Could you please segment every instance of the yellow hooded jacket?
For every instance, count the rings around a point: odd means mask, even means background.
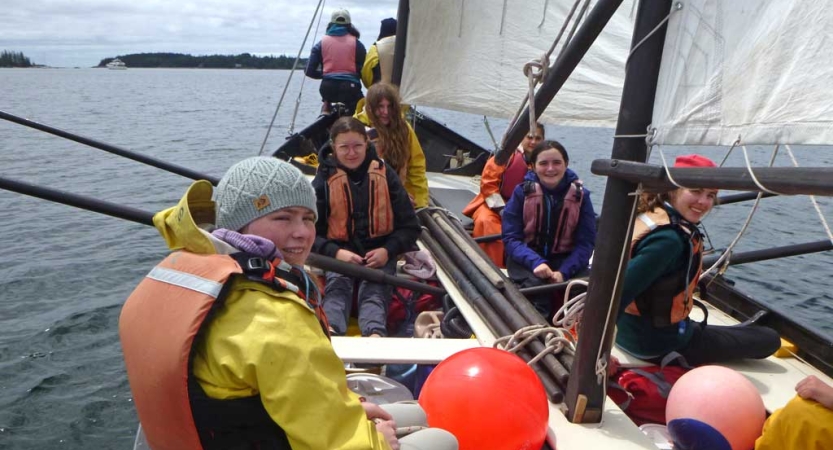
[[[426,159],[424,153],[416,135],[412,127],[406,122],[409,133],[409,142],[410,152],[406,175],[406,179],[402,180],[404,186],[409,195],[414,199],[414,206],[416,209],[428,206],[429,196],[428,183],[426,175]],[[364,108],[360,108],[354,117],[369,127],[373,126]]]
[[[259,395],[268,414],[285,432],[293,450],[341,449],[345,450],[390,449],[388,443],[367,417],[356,394],[348,389],[343,365],[324,333],[312,309],[299,297],[290,291],[274,291],[264,284],[246,280],[234,281],[223,307],[205,329],[204,341],[198,343],[192,372],[208,396],[217,399],[231,399]],[[206,180],[193,183],[177,206],[154,215],[154,223],[172,250],[182,250],[202,254],[226,254],[236,252],[230,245],[215,238],[196,224],[214,223],[214,203],[211,199],[212,187]]]
[[[828,450],[833,449],[833,411],[814,401],[795,396],[785,407],[775,411],[767,420],[764,426],[762,436],[755,442],[755,450]]]

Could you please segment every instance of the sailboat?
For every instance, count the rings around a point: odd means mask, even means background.
[[[730,188],[721,168],[698,178],[686,172],[645,165],[648,141],[653,145],[731,145],[739,139],[746,144],[821,145],[833,142],[813,125],[827,121],[823,76],[798,73],[805,67],[831,67],[813,60],[819,56],[811,47],[776,53],[771,48],[806,45],[819,30],[806,26],[807,18],[825,17],[829,1],[806,5],[796,1],[764,6],[750,0],[727,2],[699,0],[684,2],[642,2],[640,6],[619,0],[577,6],[574,16],[582,18],[573,32],[569,25],[563,35],[573,37],[557,51],[533,102],[538,120],[561,124],[617,127],[612,161],[598,161],[593,171],[615,177],[624,188],[606,193],[600,228],[606,241],[598,244],[583,322],[604,324],[621,274],[618,269],[632,193],[638,186],[666,186],[670,176],[680,184],[760,191],[749,176],[736,176]],[[551,1],[525,1],[523,7],[496,0],[477,2],[435,0],[400,3],[400,84],[404,100],[411,105],[440,107],[509,118],[516,114],[519,101],[530,89],[521,67],[529,60],[545,54],[573,6]],[[617,406],[606,400],[594,374],[599,355],[617,355],[627,365],[641,365],[611,346],[613,325],[596,329],[583,328],[562,402],[551,401],[547,446],[562,449],[593,448],[652,449],[656,446]],[[709,288],[710,321],[730,324],[765,311],[764,323],[775,328],[799,347],[798,357],[732,364],[762,388],[765,404],[770,411],[781,406],[793,395],[792,385],[806,374],[815,374],[830,382],[831,342],[735,290],[724,275],[714,275]],[[473,302],[476,293],[461,286],[474,275],[440,263],[439,278],[477,338],[432,340],[336,338],[333,343],[344,362],[423,363],[439,362],[460,349],[492,345],[502,333],[483,311],[490,306]],[[429,180],[436,202],[454,213],[453,197],[462,193],[473,197],[476,188],[469,177],[478,174],[489,152],[418,112],[412,115],[429,161]],[[796,194],[817,193],[829,176],[811,170],[798,182],[776,184],[767,170],[754,168],[757,182],[773,191]],[[275,156],[292,158],[324,141],[327,116],[291,137]],[[730,79],[723,68],[779,75],[766,88],[747,94],[748,73]],[[530,122],[527,107],[507,134],[503,148],[514,148]],[[777,36],[766,57],[777,59],[779,64],[758,64],[760,40]],[[788,84],[780,75],[784,67],[795,67],[798,83]],[[800,91],[803,105],[787,114],[788,100]],[[725,105],[744,105],[744,109],[732,110],[728,119],[719,114]],[[741,98],[717,97],[728,92]],[[581,395],[587,400],[582,408],[577,400]],[[433,249],[427,237],[421,244]],[[750,261],[761,255],[744,255]],[[549,109],[543,106],[556,96]],[[511,285],[498,289],[505,294]]]
[[[770,147],[798,145],[831,145],[826,125],[833,118],[824,80],[829,80],[829,64],[815,72],[805,69],[828,57],[811,36],[824,32],[821,17],[830,16],[825,4],[701,1],[647,2],[597,1],[591,10],[586,2],[523,2],[522,6],[500,1],[467,2],[463,1],[400,2],[396,60],[400,61],[399,84],[404,103],[515,119],[502,144],[502,149],[514,149],[530,126],[529,106],[516,111],[518,101],[528,95],[529,86],[522,70],[547,68],[541,86],[527,103],[534,106],[535,120],[563,125],[616,127],[612,159],[593,162],[593,173],[621,180],[607,186],[583,323],[608,324],[591,331],[583,327],[563,403],[551,404],[549,446],[561,448],[656,448],[604,395],[604,387],[595,379],[595,368],[613,354],[630,367],[644,364],[612,346],[613,327],[620,286],[624,247],[636,187],[666,190],[678,185],[746,191],[730,201],[780,194],[830,195],[829,168],[726,168],[694,174],[645,163],[649,148],[662,156],[672,146]],[[754,320],[774,328],[798,347],[791,357],[729,363],[758,386],[769,411],[783,406],[794,394],[795,383],[811,373],[830,383],[833,372],[833,345],[830,340],[736,290],[722,273],[708,274],[700,297],[708,303],[709,322],[727,325]],[[491,346],[499,335],[478,305],[472,305],[459,290],[448,289],[455,303],[464,313],[481,345]],[[734,264],[832,249],[833,235],[829,240],[733,255]],[[429,183],[439,204],[455,210],[443,201],[443,191],[467,190],[454,175],[461,167],[449,157],[439,174],[429,173]],[[483,149],[448,143],[445,154],[473,153],[470,172],[476,172]],[[432,126],[420,127],[426,116],[418,114],[413,118],[419,138],[437,139]],[[303,132],[279,149],[275,156],[291,155],[293,143],[305,137]],[[573,39],[547,50],[559,30]],[[445,286],[463,287],[450,273],[440,274]],[[602,422],[601,430],[578,426],[583,422]],[[564,17],[576,16],[574,29]],[[819,29],[806,26],[807,22],[819,24]]]

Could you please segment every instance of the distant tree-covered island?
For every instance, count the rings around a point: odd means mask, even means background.
[[[255,56],[248,53],[244,53],[237,55],[216,55],[194,56],[189,54],[171,53],[141,53],[117,56],[128,68],[216,68],[267,69],[292,69],[295,58],[286,55],[276,56]],[[97,67],[104,67],[116,58],[105,58],[100,61]],[[302,59],[299,63],[299,68],[304,68],[307,59]]]
[[[15,52],[4,50],[0,53],[0,67],[31,67],[35,66],[28,57],[27,57],[21,52]]]

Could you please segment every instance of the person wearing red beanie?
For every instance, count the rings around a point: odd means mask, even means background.
[[[690,365],[700,365],[746,358],[766,358],[780,348],[780,336],[772,329],[753,325],[730,327],[720,327],[692,321],[689,317],[693,304],[693,295],[702,270],[703,239],[698,227],[702,219],[713,207],[717,199],[717,190],[678,188],[661,194],[643,194],[639,201],[631,242],[631,257],[627,267],[617,323],[616,343],[622,350],[639,358],[658,362],[667,354],[675,351],[683,355]],[[715,163],[704,156],[693,154],[677,157],[673,168],[706,168],[717,167]]]

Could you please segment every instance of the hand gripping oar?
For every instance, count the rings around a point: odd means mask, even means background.
[[[79,208],[146,225],[153,226],[153,214],[139,209],[124,206],[80,195],[6,178],[0,176],[0,188],[19,193]],[[443,295],[447,293],[445,289],[411,280],[387,274],[380,270],[343,262],[326,256],[311,253],[306,261],[308,265],[327,271],[335,272],[365,280],[401,287],[422,293],[426,293],[434,295]]]
[[[28,127],[32,128],[99,149],[155,167],[196,180],[203,179],[210,181],[213,185],[217,185],[219,178],[208,176],[174,164],[169,163],[144,155],[119,147],[71,133],[1,111],[0,112],[0,118]]]

